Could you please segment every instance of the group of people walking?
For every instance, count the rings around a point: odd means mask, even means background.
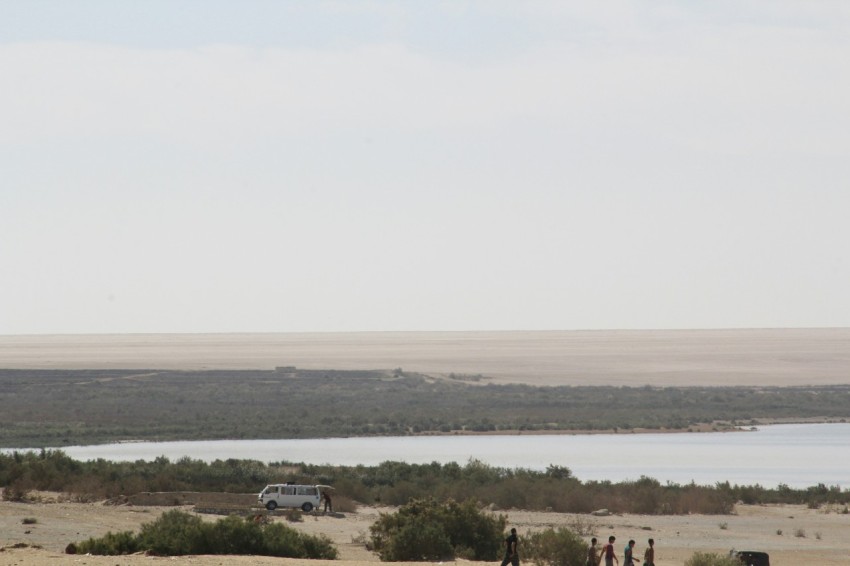
[[[633,566],[641,561],[634,557],[635,541],[630,539],[623,552],[624,559],[621,565],[617,556],[615,546],[616,536],[609,536],[608,543],[597,549],[597,538],[592,538],[591,543],[587,550],[586,566],[601,566],[603,558],[605,566],[614,566],[616,562],[617,566]],[[506,566],[510,564],[514,566],[519,566],[518,541],[516,529],[512,528],[509,535],[505,540],[506,546],[505,557],[500,566]],[[655,556],[654,541],[651,537],[644,552],[643,566],[655,566]]]
[[[586,566],[599,566],[604,558],[606,566],[614,566],[615,563],[619,565],[619,561],[614,544],[616,540],[616,536],[609,536],[608,543],[600,549],[597,549],[597,538],[592,538],[587,554]],[[624,550],[624,558],[622,566],[635,566],[635,562],[640,562],[640,560],[634,557],[634,551],[635,541],[630,539]],[[651,537],[648,541],[648,545],[644,552],[644,566],[654,566],[654,541]]]

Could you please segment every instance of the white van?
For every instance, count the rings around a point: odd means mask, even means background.
[[[286,484],[274,484],[266,486],[264,490],[259,493],[258,498],[259,504],[264,506],[269,510],[273,510],[279,507],[299,508],[305,512],[309,512],[318,507],[321,499],[320,487],[325,486],[311,485],[301,485],[288,483]]]

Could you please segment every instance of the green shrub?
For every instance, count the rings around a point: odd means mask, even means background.
[[[281,523],[272,523],[264,526],[265,555],[285,557],[302,557],[306,555],[303,540],[298,531]]]
[[[203,529],[203,523],[200,518],[179,510],[172,510],[163,514],[154,522],[143,524],[139,536],[140,547],[160,555],[178,555],[211,553],[206,548],[210,543],[205,540]]]
[[[338,558],[338,552],[330,538],[322,534],[313,536],[299,533],[299,538],[304,549],[304,558],[313,559],[325,559],[334,560]]]
[[[741,561],[731,557],[713,553],[705,553],[697,552],[690,557],[685,563],[685,566],[741,566]]]
[[[137,552],[142,548],[139,545],[138,537],[130,531],[125,531],[116,533],[109,532],[101,538],[91,538],[76,545],[76,553],[81,554],[108,555],[118,555],[131,554]]]
[[[587,555],[587,545],[579,535],[566,528],[560,528],[555,530],[551,527],[543,531],[536,532],[524,538],[522,546],[522,553],[537,566],[584,566]]]
[[[338,553],[330,540],[324,535],[314,536],[301,533],[280,523],[261,525],[254,523],[253,519],[231,516],[212,523],[205,523],[200,518],[178,510],[166,512],[156,521],[142,525],[141,531],[137,536],[131,532],[109,533],[98,539],[92,538],[79,544],[76,549],[78,554],[120,555],[146,550],[161,555],[213,554],[256,555],[317,559],[337,559]]]
[[[231,515],[212,524],[205,524],[203,528],[205,544],[202,554],[255,554],[264,547],[262,529],[258,524],[235,515]]]
[[[378,520],[370,527],[371,537],[371,546],[382,561],[414,561],[447,560],[459,556],[469,560],[487,561],[498,559],[506,521],[504,516],[494,516],[480,512],[475,501],[471,500],[461,503],[451,500],[441,505],[432,498],[411,500],[394,514],[381,514]]]
[[[435,561],[452,560],[454,556],[454,550],[444,525],[433,521],[428,517],[412,517],[406,521],[397,529],[389,539],[387,545],[379,551],[380,559],[386,561]]]

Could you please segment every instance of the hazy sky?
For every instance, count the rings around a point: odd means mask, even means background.
[[[499,2],[240,1],[0,0],[0,334],[41,333],[658,328],[850,326],[850,4],[842,1]]]

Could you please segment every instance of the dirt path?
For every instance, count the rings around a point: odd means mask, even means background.
[[[696,551],[728,552],[730,548],[764,550],[770,553],[772,566],[798,566],[805,563],[826,566],[850,564],[850,514],[807,509],[803,506],[739,506],[733,516],[649,516],[629,515],[605,517],[511,510],[506,512],[511,526],[516,526],[521,534],[549,527],[576,526],[590,528],[601,540],[614,533],[620,543],[634,537],[641,557],[648,537],[656,540],[658,566],[680,566]],[[111,531],[137,530],[142,523],[150,522],[172,507],[113,506],[96,503],[0,503],[0,565],[89,565],[186,564],[209,565],[286,564],[290,566],[323,566],[324,562],[255,557],[222,557],[218,556],[161,558],[140,556],[104,557],[65,555],[61,553],[69,542],[76,542]],[[301,523],[287,523],[300,530],[313,534],[323,533],[331,538],[340,550],[341,561],[329,562],[338,566],[375,566],[378,558],[354,540],[364,538],[379,512],[391,510],[366,507],[355,513],[338,514],[334,516],[307,515]],[[12,548],[20,543],[42,547]],[[216,516],[202,515],[205,520],[216,520]],[[24,524],[24,519],[35,519],[33,524]],[[458,564],[473,564],[458,560]]]

